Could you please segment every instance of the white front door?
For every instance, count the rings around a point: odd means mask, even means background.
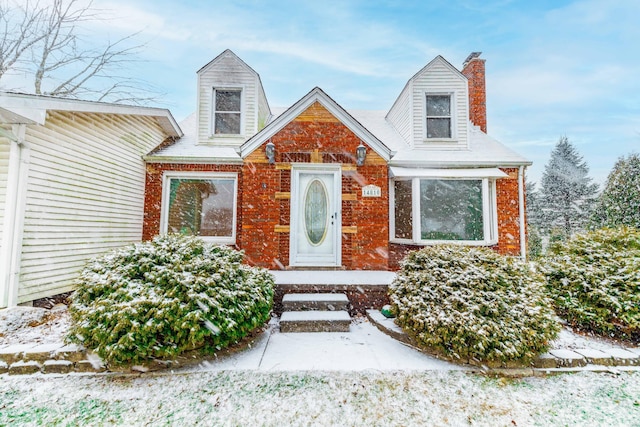
[[[340,169],[329,170],[325,169],[293,169],[292,174],[290,264],[294,266],[337,266],[341,265],[340,254],[340,238],[341,234],[340,213],[341,175]]]

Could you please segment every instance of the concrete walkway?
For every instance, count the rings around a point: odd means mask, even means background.
[[[345,371],[377,370],[382,371],[405,370],[461,370],[467,368],[430,357],[384,334],[367,320],[352,322],[350,332],[338,333],[332,332],[316,333],[280,333],[277,329],[277,322],[272,322],[270,329],[262,334],[250,347],[235,353],[202,363],[200,368],[212,370],[246,369],[268,371],[296,371],[319,370]]]

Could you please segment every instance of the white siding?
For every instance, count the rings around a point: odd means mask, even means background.
[[[411,143],[412,139],[411,102],[411,94],[412,86],[410,81],[405,87],[387,115],[388,120],[407,143]]]
[[[6,203],[7,177],[9,160],[10,142],[8,139],[0,137],[0,245],[2,244],[4,219]],[[0,247],[0,254],[2,248]]]
[[[434,62],[414,78],[412,82],[413,110],[413,147],[441,149],[463,149],[468,147],[468,84],[466,79],[446,64],[443,60]],[[457,138],[456,142],[435,142],[425,141],[425,92],[446,93],[455,93],[454,108],[455,106],[454,116]]]
[[[74,279],[89,259],[115,247],[141,240],[144,204],[145,166],[141,156],[160,143],[166,136],[154,119],[147,117],[97,114],[52,112],[45,126],[28,126],[26,138],[31,148],[24,226],[18,303],[71,290]]]
[[[228,52],[223,54],[214,62],[200,71],[199,77],[198,136],[199,143],[211,143],[229,145],[240,145],[251,136],[257,132],[258,118],[258,79],[256,74],[237,58],[234,54]],[[241,136],[225,138],[219,137],[212,137],[211,132],[212,128],[211,123],[212,117],[213,91],[214,87],[239,87],[243,89],[242,98],[242,123]]]
[[[269,119],[270,110],[266,96],[262,87],[258,79],[258,126],[257,131],[262,130],[266,125]]]

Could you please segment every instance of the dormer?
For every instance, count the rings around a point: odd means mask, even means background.
[[[269,119],[271,114],[270,110],[259,75],[250,67],[230,50],[226,50],[198,71],[198,110],[197,114],[198,144],[207,144],[227,146],[239,146],[265,126]]]
[[[482,91],[482,105],[474,104],[477,108],[484,108],[484,60],[477,59],[478,53],[473,53],[465,62],[465,67],[462,73],[441,56],[436,57],[410,79],[386,116],[389,121],[413,149],[444,149],[459,150],[468,148],[468,137],[470,122],[476,116],[470,116],[470,87],[474,81],[473,92],[480,100],[479,91]],[[467,64],[472,63],[475,68],[469,68]],[[486,130],[486,113],[484,124],[483,130]],[[478,84],[481,72],[482,85]],[[479,62],[482,68],[475,67]],[[466,77],[467,72],[472,80]]]

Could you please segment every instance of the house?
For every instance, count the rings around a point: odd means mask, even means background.
[[[182,132],[168,110],[155,108],[137,107],[10,93],[0,93],[0,307],[12,306],[72,290],[72,282],[89,259],[112,248],[141,240],[144,209],[145,165],[142,157],[164,141],[182,137]]]
[[[110,249],[165,233],[185,233],[244,250],[248,263],[273,270],[277,275],[292,272],[314,278],[335,270],[358,273],[358,291],[347,290],[352,304],[369,305],[374,298],[384,298],[384,288],[366,287],[377,272],[393,272],[408,251],[438,242],[488,246],[503,254],[523,257],[526,251],[524,204],[524,169],[532,163],[487,135],[484,60],[472,53],[460,71],[439,55],[410,78],[389,111],[347,111],[317,86],[283,112],[270,108],[259,74],[228,49],[197,72],[197,111],[178,125],[168,110],[0,92],[0,308],[72,290],[72,282],[89,259]]]
[[[196,112],[180,124],[185,136],[162,145],[145,156],[147,182],[145,198],[143,239],[163,233],[186,233],[243,249],[250,264],[276,270],[394,270],[407,251],[426,245],[444,242],[491,247],[501,253],[516,256],[525,255],[524,168],[532,163],[487,135],[485,100],[485,64],[477,52],[469,56],[461,72],[439,55],[411,77],[389,111],[347,111],[317,86],[287,109],[277,113],[270,108],[258,73],[228,49],[197,72],[198,98]]]

